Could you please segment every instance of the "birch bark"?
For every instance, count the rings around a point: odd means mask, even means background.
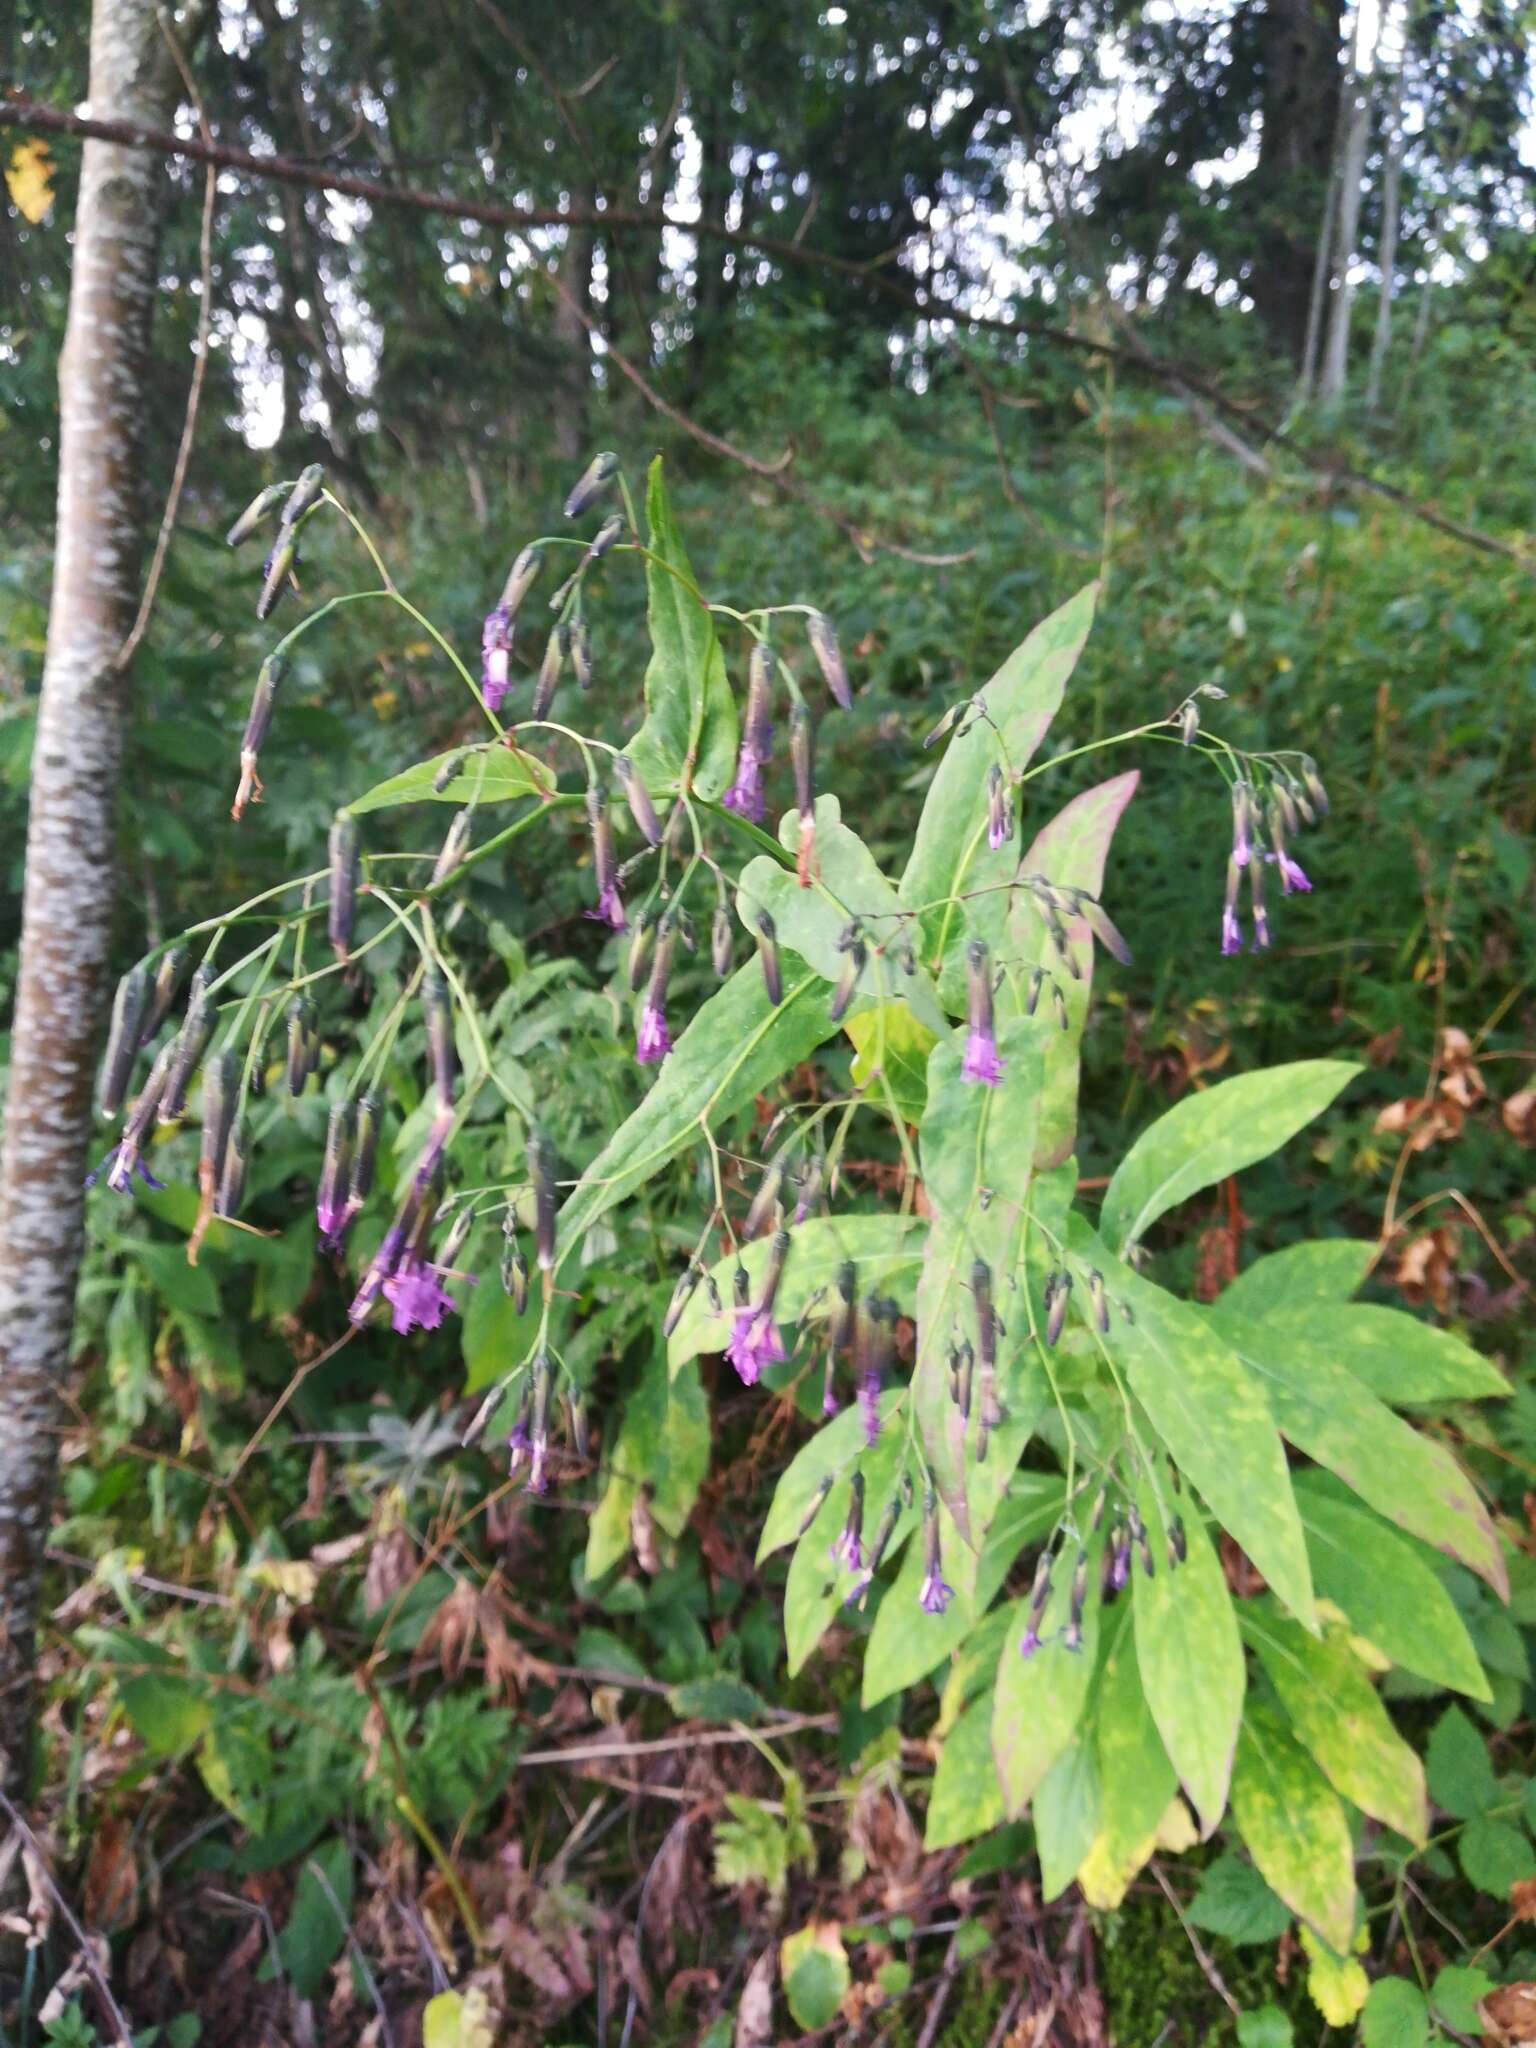
[[[55,1481],[60,1382],[68,1362],[80,1255],[92,1078],[107,969],[115,860],[115,798],[128,680],[117,659],[135,616],[142,538],[143,374],[155,294],[164,169],[159,157],[92,139],[84,148],[74,239],[69,312],[60,368],[60,467],[54,575],[30,797],[20,970],[0,1182],[0,1787],[20,1802],[28,1791],[37,1605]],[[94,0],[90,55],[90,106],[93,114],[168,128],[178,100],[178,74],[152,0]]]

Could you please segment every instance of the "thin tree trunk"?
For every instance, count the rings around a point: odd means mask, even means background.
[[[1374,414],[1379,408],[1383,373],[1391,341],[1396,283],[1396,264],[1399,233],[1401,177],[1404,151],[1402,116],[1407,56],[1406,48],[1398,71],[1389,118],[1383,188],[1383,215],[1379,256],[1380,282],[1377,316],[1368,373],[1366,404],[1367,413]]]
[[[1316,382],[1324,300],[1332,270],[1339,191],[1339,168],[1336,160],[1330,174],[1325,197],[1324,211],[1311,283],[1297,394],[1300,399],[1310,398]]]
[[[1357,242],[1371,114],[1371,87],[1356,63],[1348,90],[1348,115],[1340,170],[1334,262],[1335,282],[1318,382],[1318,395],[1326,404],[1343,397],[1347,376],[1350,324],[1354,292],[1350,274]]]
[[[54,1490],[60,1382],[68,1363],[82,1241],[83,1190],[93,1071],[108,960],[115,853],[113,817],[128,683],[117,659],[135,615],[141,550],[145,364],[154,301],[164,169],[154,155],[93,140],[85,145],[75,225],[68,323],[61,360],[59,497],[51,608],[31,786],[20,967],[0,1190],[0,1786],[19,1803],[29,1790],[37,1606]],[[158,128],[171,125],[178,97],[178,77],[152,0],[94,0],[88,91],[93,112]]]

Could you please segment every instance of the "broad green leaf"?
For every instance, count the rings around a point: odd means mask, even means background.
[[[1420,1555],[1368,1510],[1332,1498],[1304,1474],[1296,1481],[1295,1492],[1307,1538],[1315,1589],[1343,1611],[1353,1628],[1399,1667],[1485,1702],[1489,1697],[1488,1685],[1471,1638],[1448,1592]]]
[[[765,1718],[769,1713],[768,1705],[754,1687],[735,1677],[718,1675],[692,1679],[671,1687],[666,1695],[668,1707],[681,1720],[695,1719],[718,1723]]]
[[[1494,1987],[1494,1979],[1477,1967],[1447,1965],[1439,1971],[1431,1988],[1430,1999],[1434,2013],[1450,2028],[1461,2034],[1476,2034],[1484,2031],[1477,2005]]]
[[[783,1940],[780,1950],[780,1968],[786,2001],[798,2026],[810,2032],[825,2028],[834,2021],[851,1984],[851,1971],[839,1928],[834,1922],[813,1922]]]
[[[1138,1666],[1138,1646],[1135,1629],[1123,1618],[1100,1673],[1095,1708],[1098,1774],[1101,1791],[1097,1830],[1110,1860],[1124,1877],[1132,1874],[1149,1853],[1162,1818],[1177,1789],[1177,1777],[1154,1720]]]
[[[690,1363],[669,1379],[665,1355],[658,1349],[647,1362],[639,1384],[625,1405],[623,1419],[607,1460],[610,1478],[588,1525],[585,1567],[589,1579],[601,1578],[630,1549],[632,1512],[642,1489],[646,1490],[651,1518],[669,1537],[680,1537],[708,1468],[711,1443],[709,1408],[696,1363]]]
[[[326,1974],[344,1948],[353,1896],[353,1857],[348,1843],[336,1839],[319,1846],[300,1867],[289,1917],[277,1940],[277,1953],[283,1972],[299,1998],[313,1999],[322,1987]]]
[[[1071,952],[1080,972],[1076,978],[1064,968],[1033,896],[1025,889],[1014,893],[1008,920],[1006,949],[1011,979],[999,996],[1000,1009],[1027,988],[1030,970],[1038,963],[1053,975],[1066,1007],[1066,1027],[1049,1030],[1043,1042],[1044,1071],[1034,1161],[1041,1170],[1057,1166],[1071,1156],[1075,1141],[1080,1073],[1080,1048],[1089,1007],[1095,958],[1094,939],[1085,918],[1064,919]],[[1080,793],[1041,829],[1024,857],[1023,871],[1044,874],[1052,884],[1100,893],[1110,843],[1120,819],[1138,785],[1139,771],[1131,771]]]
[[[983,1541],[971,1588],[960,1587],[944,1614],[925,1618],[923,1628],[913,1627],[911,1614],[924,1567],[921,1548],[910,1546],[899,1573],[877,1614],[865,1655],[861,1704],[868,1708],[918,1682],[967,1640],[1000,1588],[1019,1552],[1029,1543],[1039,1541],[1053,1529],[1064,1504],[1064,1485],[1056,1475],[1016,1473],[1010,1494],[999,1507]],[[946,1575],[954,1579],[959,1562],[946,1553]]]
[[[1276,1312],[1289,1313],[1305,1307],[1346,1302],[1363,1281],[1377,1246],[1370,1240],[1331,1238],[1299,1243],[1263,1257],[1236,1277],[1220,1296],[1225,1310],[1247,1316],[1261,1316]]]
[[[1294,2030],[1290,2017],[1278,2006],[1267,2004],[1254,2010],[1239,2014],[1236,2022],[1237,2048],[1293,2048]]]
[[[827,1320],[838,1306],[836,1283],[842,1265],[851,1261],[856,1268],[858,1299],[887,1294],[909,1313],[913,1306],[926,1226],[921,1219],[893,1214],[851,1214],[807,1219],[794,1227],[774,1307],[788,1345],[790,1327],[804,1320]],[[738,1263],[745,1269],[755,1298],[770,1256],[772,1237],[766,1234],[718,1262],[710,1272],[723,1309],[718,1314],[712,1306],[708,1287],[702,1281],[695,1289],[669,1342],[669,1359],[674,1373],[690,1358],[724,1349],[730,1335],[735,1273]]]
[[[1402,1311],[1384,1306],[1358,1304],[1272,1311],[1276,1338],[1292,1333],[1320,1346],[1331,1345],[1338,1360],[1389,1405],[1408,1405],[1509,1394],[1509,1384],[1495,1368],[1462,1339]]]
[[[902,1118],[913,1125],[920,1122],[926,1105],[927,1065],[937,1035],[917,1018],[906,1002],[885,1001],[845,1017],[844,1030],[857,1050],[851,1071],[854,1084],[878,1101],[885,1099],[879,1078],[882,1074]]]
[[[120,1240],[121,1248],[142,1270],[157,1295],[172,1306],[202,1317],[217,1318],[220,1313],[220,1300],[217,1285],[207,1265],[190,1266],[182,1247],[136,1240]]]
[[[533,1352],[540,1325],[541,1307],[536,1289],[530,1289],[529,1301],[521,1316],[494,1272],[483,1276],[466,1300],[461,1325],[461,1344],[466,1373],[464,1392],[477,1393],[509,1374]]]
[[[1360,1071],[1359,1065],[1333,1059],[1291,1063],[1231,1079],[1182,1099],[1141,1135],[1120,1163],[1106,1193],[1099,1225],[1102,1236],[1119,1251],[1141,1240],[1150,1225],[1179,1202],[1275,1152],[1323,1110]]]
[[[466,1993],[444,1992],[429,2000],[423,2014],[423,2048],[495,2048],[495,2032],[488,1999],[480,1987],[472,1987]]]
[[[1451,1706],[1441,1715],[1429,1737],[1426,1753],[1428,1789],[1437,1806],[1457,1818],[1469,1819],[1481,1814],[1496,1803],[1501,1795],[1485,1741],[1475,1725],[1459,1707]]]
[[[155,1756],[168,1757],[180,1754],[206,1733],[212,1718],[208,1694],[198,1688],[195,1675],[186,1671],[156,1642],[114,1631],[104,1639],[113,1665],[120,1667],[115,1674],[118,1694],[125,1713],[148,1750]]]
[[[454,750],[419,763],[379,783],[346,806],[355,816],[383,808],[437,801],[463,807],[469,803],[492,804],[535,795],[547,795],[555,791],[556,777],[546,764],[531,754],[501,746],[487,747],[468,756],[463,767],[440,790],[434,787],[435,779]]]
[[[1160,1567],[1152,1578],[1136,1573],[1132,1598],[1136,1647],[1143,1690],[1164,1746],[1208,1838],[1224,1812],[1246,1685],[1246,1669],[1236,1617],[1218,1554],[1199,1516],[1188,1504],[1184,1513],[1187,1553],[1183,1565],[1165,1570],[1166,1535],[1156,1502],[1143,1495],[1141,1507]]]
[[[737,713],[711,614],[699,590],[665,488],[659,455],[649,470],[647,496],[650,558],[646,565],[648,621],[653,649],[643,685],[647,717],[626,750],[637,772],[655,796],[678,788],[716,799],[730,786],[734,771],[738,729]]]
[[[1175,1461],[1282,1600],[1309,1627],[1314,1615],[1305,1544],[1283,1449],[1263,1386],[1201,1312],[1119,1264],[1076,1214],[1068,1231],[1081,1300],[1088,1297],[1088,1270],[1103,1272],[1113,1301],[1132,1309],[1131,1322],[1115,1307],[1104,1341]]]
[[[998,1825],[1004,1818],[1003,1794],[992,1749],[993,1696],[990,1689],[968,1706],[945,1738],[939,1756],[929,1800],[924,1839],[925,1848],[931,1852],[970,1839]]]
[[[849,1405],[823,1427],[802,1447],[781,1476],[761,1532],[757,1554],[759,1564],[774,1551],[796,1540],[806,1516],[825,1481],[838,1479],[867,1450],[862,1416],[857,1406]],[[879,1401],[883,1440],[890,1434],[905,1391],[896,1387],[886,1389]]]
[[[796,873],[765,854],[753,859],[742,872],[737,897],[737,911],[744,928],[755,940],[760,912],[767,911],[774,921],[778,941],[831,983],[839,982],[849,958],[839,941],[851,921],[861,923],[868,955],[853,997],[858,1006],[890,1001],[903,1002],[935,1038],[948,1035],[950,1027],[926,970],[919,965],[910,976],[901,967],[892,944],[905,936],[899,899],[862,839],[842,821],[839,798],[828,793],[815,799],[814,878],[810,886],[802,886]],[[779,838],[789,854],[798,854],[801,827],[798,811],[790,810],[781,820]]]
[[[1015,1599],[991,1608],[955,1651],[941,1691],[938,1732],[948,1731],[966,1706],[983,1689],[991,1690],[1006,1641],[1017,1634],[1022,1624],[1024,1601]]]
[[[769,1003],[760,969],[754,961],[739,970],[701,1006],[680,1036],[649,1093],[594,1160],[560,1212],[560,1262],[563,1266],[592,1224],[648,1180],[667,1161],[699,1138],[701,1123],[720,1124],[837,1031],[827,1011],[831,991],[821,978],[785,961],[784,1002],[776,1009]]]
[[[831,1544],[845,1523],[851,1496],[850,1478],[839,1478],[797,1545],[785,1584],[784,1621],[789,1674],[796,1676],[855,1586],[851,1573],[831,1557]],[[864,1528],[871,1531],[896,1491],[905,1459],[905,1439],[902,1430],[886,1427],[873,1449],[862,1450],[857,1466],[865,1481]],[[888,1556],[896,1555],[916,1524],[918,1515],[915,1505],[904,1508],[896,1524]],[[934,1619],[918,1608],[910,1616],[914,1628]]]
[[[1245,1630],[1299,1738],[1337,1790],[1362,1810],[1421,1846],[1428,1833],[1428,1809],[1423,1766],[1391,1722],[1345,1632],[1336,1630],[1314,1638],[1272,1607],[1255,1608],[1245,1616]]]
[[[1347,1953],[1353,1934],[1356,1901],[1350,1828],[1344,1807],[1313,1761],[1289,1733],[1276,1710],[1250,1697],[1239,1736],[1231,1789],[1234,1819],[1257,1867],[1273,1890],[1336,1952]]]
[[[1279,1333],[1274,1319],[1230,1314],[1219,1300],[1210,1317],[1266,1391],[1277,1424],[1288,1441],[1337,1475],[1388,1519],[1478,1572],[1502,1596],[1507,1595],[1507,1576],[1499,1539],[1469,1479],[1442,1445],[1426,1438],[1393,1413],[1348,1370],[1332,1342]]]
[[[1055,1762],[1034,1795],[1033,1818],[1041,1870],[1042,1898],[1048,1903],[1061,1895],[1076,1877],[1099,1832],[1103,1791],[1093,1745],[1086,1732],[1081,1732]]]
[[[1074,1651],[1064,1646],[1060,1636],[1068,1618],[1073,1565],[1064,1556],[1056,1569],[1041,1628],[1042,1645],[1026,1658],[1021,1651],[1023,1623],[1004,1645],[996,1680],[992,1729],[993,1749],[1009,1816],[1019,1815],[1074,1739],[1083,1718],[1097,1656],[1102,1607],[1097,1598],[1089,1598],[1084,1612],[1082,1649]],[[1089,1558],[1091,1584],[1097,1569],[1097,1546]]]
[[[1370,1982],[1358,1957],[1359,1944],[1357,1940],[1354,1953],[1340,1954],[1319,1939],[1308,1926],[1302,1925],[1299,1931],[1300,1945],[1307,1958],[1307,1987],[1309,1998],[1331,2027],[1348,2027],[1359,2015],[1369,1994]]]
[[[957,893],[1008,881],[1017,869],[1016,851],[1008,846],[994,853],[987,847],[987,775],[994,761],[1015,776],[1032,757],[1053,720],[1092,623],[1097,587],[1091,583],[1034,629],[977,695],[987,716],[973,719],[961,736],[949,741],[931,783],[899,890],[903,904],[920,912],[928,964],[939,965],[960,943],[963,924]],[[994,939],[1001,934],[1006,895],[1001,889],[975,900],[987,907],[975,928],[985,934],[989,918],[995,925]]]
[[[1461,1834],[1457,1852],[1464,1874],[1477,1889],[1495,1898],[1509,1899],[1513,1886],[1536,1877],[1536,1854],[1526,1833],[1515,1824],[1481,1815],[1468,1822]]]
[[[1230,1849],[1217,1856],[1202,1873],[1199,1885],[1185,1913],[1192,1924],[1237,1945],[1266,1944],[1278,1940],[1292,1921],[1291,1909],[1277,1896],[1255,1867]]]
[[[1430,2019],[1428,2006],[1419,1987],[1405,1978],[1383,1977],[1372,1984],[1360,2014],[1360,2036],[1365,2048],[1425,2048],[1430,2038]]]

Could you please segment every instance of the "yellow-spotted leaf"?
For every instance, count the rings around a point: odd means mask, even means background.
[[[1345,1808],[1315,1762],[1293,1737],[1276,1709],[1250,1697],[1239,1736],[1231,1788],[1232,1810],[1240,1833],[1258,1869],[1275,1893],[1337,1953],[1346,1952],[1353,1937],[1356,1903],[1351,1836]]]
[[[1199,1817],[1203,1835],[1210,1837],[1225,1809],[1246,1684],[1246,1665],[1236,1616],[1216,1548],[1191,1502],[1184,1505],[1186,1560],[1176,1567],[1164,1568],[1168,1553],[1166,1532],[1156,1500],[1143,1495],[1142,1509],[1160,1568],[1152,1578],[1136,1573],[1132,1595],[1136,1648],[1142,1688],[1164,1748]]]

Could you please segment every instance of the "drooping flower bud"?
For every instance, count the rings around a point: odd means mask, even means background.
[[[602,559],[620,539],[626,530],[624,517],[615,513],[602,523],[589,545],[587,555],[589,562]]]
[[[1032,1655],[1040,1646],[1041,1639],[1039,1631],[1050,1596],[1052,1583],[1053,1558],[1049,1548],[1040,1553],[1033,1580],[1025,1632],[1020,1644],[1021,1654],[1026,1658]]]
[[[820,611],[812,611],[806,618],[807,634],[815,657],[824,679],[836,702],[845,710],[851,709],[853,700],[848,675],[835,630],[831,622]]]
[[[452,1111],[457,1068],[453,1012],[449,988],[443,975],[435,967],[426,974],[423,984],[423,1001],[430,1060],[440,1111],[446,1113]]]
[[[878,1570],[890,1545],[901,1511],[900,1499],[893,1496],[886,1506],[876,1527],[876,1533],[868,1555],[866,1571],[870,1578]]]
[[[328,936],[339,960],[347,959],[354,928],[360,859],[359,833],[355,819],[344,808],[335,814],[329,833],[329,885]]]
[[[1252,785],[1240,778],[1232,787],[1233,833],[1231,859],[1239,867],[1247,866],[1251,858],[1253,848],[1254,796]]]
[[[1135,1542],[1145,1575],[1149,1579],[1155,1576],[1156,1565],[1148,1531],[1144,1522],[1134,1505],[1127,1511],[1131,1535]]]
[[[511,618],[515,616],[541,568],[544,550],[539,543],[530,543],[521,550],[514,560],[500,596],[499,607]]]
[[[1109,1309],[1103,1274],[1096,1269],[1091,1269],[1088,1276],[1090,1299],[1095,1320],[1100,1333],[1107,1333],[1110,1326]]]
[[[553,1141],[541,1130],[535,1130],[529,1137],[528,1160],[534,1195],[536,1248],[537,1262],[542,1272],[553,1272],[556,1249],[557,1161]]]
[[[322,1249],[337,1249],[350,1219],[347,1196],[357,1115],[356,1106],[351,1100],[343,1100],[332,1105],[329,1115],[321,1170],[317,1185],[316,1200],[317,1225]]]
[[[143,1024],[151,997],[150,977],[142,966],[136,964],[119,982],[114,995],[111,1019],[100,1079],[98,1100],[103,1117],[115,1116],[122,1104],[140,1046]]]
[[[1328,796],[1315,764],[1311,757],[1304,757],[1300,771],[1305,792],[1317,816],[1326,818],[1329,814],[1330,808]]]
[[[515,627],[511,610],[503,603],[493,608],[484,618],[482,630],[482,647],[481,692],[491,713],[498,713],[511,685],[511,658],[515,642]]]
[[[651,971],[637,1035],[636,1058],[641,1065],[659,1063],[670,1053],[672,1044],[665,1015],[665,1005],[675,943],[675,928],[672,915],[668,912],[660,921]]]
[[[297,550],[285,527],[265,562],[263,584],[257,600],[256,617],[262,622],[269,617],[286,588],[297,561]]]
[[[205,1052],[216,1021],[216,1010],[209,991],[217,972],[211,961],[205,961],[194,971],[183,1022],[175,1042],[175,1051],[168,1075],[160,1112],[165,1121],[182,1115],[191,1078]]]
[[[867,950],[862,939],[855,939],[847,950],[843,967],[829,1006],[828,1015],[833,1023],[841,1022],[857,990],[860,977],[867,963]]]
[[[223,1163],[214,1204],[214,1214],[226,1219],[237,1215],[243,1199],[247,1174],[248,1154],[246,1133],[238,1120],[229,1131],[225,1147]]]
[[[434,865],[429,886],[434,888],[446,880],[462,862],[470,844],[473,822],[472,810],[467,807],[456,812],[451,821]]]
[[[206,1197],[216,1199],[223,1180],[225,1158],[239,1094],[239,1064],[234,1051],[226,1048],[204,1064],[202,1102],[202,1129],[200,1150],[199,1183]]]
[[[850,1482],[850,1503],[843,1527],[830,1547],[830,1554],[836,1564],[858,1573],[863,1567],[862,1529],[865,1493],[865,1482],[862,1473],[855,1471]]]
[[[572,623],[569,632],[568,649],[576,682],[580,690],[586,691],[591,688],[595,674],[592,656],[590,629],[585,620],[579,619]]]
[[[155,966],[144,1017],[140,1027],[140,1045],[148,1044],[158,1032],[173,1003],[188,952],[184,945],[175,945],[161,955]]]
[[[603,451],[596,455],[566,498],[563,509],[566,519],[575,519],[594,501],[617,474],[621,466],[619,456],[611,451]]]
[[[526,1312],[529,1294],[529,1270],[518,1232],[516,1214],[509,1204],[505,1213],[503,1225],[503,1250],[500,1268],[500,1279],[505,1294],[511,1299],[515,1313],[520,1316]]]
[[[878,1439],[880,1427],[880,1401],[886,1375],[894,1353],[896,1304],[887,1297],[875,1297],[869,1302],[860,1326],[862,1353],[859,1363],[858,1399],[867,1446],[872,1448]]]
[[[835,1478],[834,1474],[828,1473],[820,1480],[811,1498],[798,1530],[798,1536],[803,1537],[812,1525],[831,1491]]]
[[[691,1260],[689,1265],[679,1277],[675,1285],[663,1324],[663,1337],[669,1339],[678,1327],[689,1302],[697,1288],[700,1276],[698,1266]]]
[[[281,518],[282,528],[291,529],[318,501],[324,488],[325,472],[321,464],[316,463],[308,466],[301,472],[284,507]]]
[[[259,669],[240,749],[240,778],[231,811],[232,818],[240,819],[251,799],[260,797],[263,787],[258,771],[259,757],[269,732],[278,691],[289,666],[284,657],[274,654],[265,659]]]
[[[1089,1563],[1087,1552],[1080,1549],[1075,1565],[1070,1591],[1068,1620],[1062,1631],[1062,1647],[1070,1652],[1079,1653],[1083,1646],[1083,1619],[1088,1585]]]
[[[1269,948],[1271,940],[1264,898],[1263,863],[1256,859],[1249,865],[1250,900],[1254,924],[1254,937],[1253,950],[1257,951]]]
[[[1182,1517],[1175,1515],[1168,1524],[1167,1533],[1170,1567],[1176,1567],[1184,1563],[1187,1557],[1187,1535]]]
[[[814,844],[815,830],[814,794],[814,731],[809,711],[803,702],[796,701],[791,710],[791,750],[800,827],[796,874],[802,887],[810,887],[816,871]]]
[[[571,633],[569,625],[557,624],[552,630],[547,641],[535,689],[531,710],[532,719],[537,721],[545,718],[553,702],[570,646]]]
[[[923,1504],[924,1576],[919,1595],[919,1604],[925,1613],[942,1615],[953,1596],[953,1590],[942,1578],[939,1529],[937,1513],[937,1497],[931,1485],[925,1492]]]
[[[620,892],[611,818],[609,813],[607,784],[595,779],[588,786],[585,802],[592,841],[594,872],[598,887],[598,906],[592,916],[618,932],[628,927]]]
[[[1060,1338],[1064,1327],[1068,1305],[1073,1286],[1072,1275],[1058,1270],[1049,1275],[1045,1287],[1044,1302],[1046,1318],[1045,1329],[1045,1342],[1054,1348]]]
[[[1032,971],[1025,1000],[1025,1015],[1031,1017],[1035,1015],[1045,979],[1045,969],[1037,965]]]
[[[776,1007],[783,1001],[781,965],[778,951],[775,922],[767,910],[757,913],[758,947],[766,991],[770,1002]]]
[[[664,834],[648,789],[627,755],[618,755],[614,761],[614,769],[634,821],[647,843],[653,847],[660,846]]]
[[[1014,811],[1004,772],[1000,764],[994,762],[989,768],[987,782],[988,806],[988,846],[993,851],[1001,850],[1012,838],[1014,831]]]
[[[315,1016],[314,1005],[307,995],[301,992],[292,997],[287,1013],[286,1082],[290,1096],[296,1098],[302,1094],[313,1070],[310,1054],[315,1031]]]
[[[232,548],[240,545],[251,536],[284,496],[284,487],[280,482],[266,486],[247,507],[230,528],[226,537],[227,545]]]
[[[457,778],[463,769],[470,750],[458,749],[444,758],[435,772],[431,785],[434,795],[441,796]]]
[[[638,993],[648,974],[655,943],[656,917],[652,910],[644,908],[636,916],[630,944],[627,965],[627,979],[631,992]]]
[[[1005,1068],[998,1055],[995,1035],[991,957],[987,943],[979,937],[969,940],[966,950],[968,1005],[968,1031],[961,1072],[963,1081],[997,1087],[1002,1081]]]
[[[718,979],[725,980],[732,971],[734,947],[733,921],[728,907],[723,900],[717,905],[712,924],[711,947],[712,967]]]
[[[348,1209],[354,1213],[362,1208],[372,1190],[382,1116],[382,1105],[378,1095],[371,1090],[365,1092],[357,1101],[352,1154],[348,1186]]]
[[[776,1212],[787,1169],[789,1145],[785,1144],[771,1159],[750,1205],[741,1232],[743,1241],[751,1242],[761,1235]]]
[[[761,774],[771,759],[773,738],[772,705],[774,658],[770,647],[765,641],[754,642],[749,662],[748,690],[734,782],[721,801],[724,806],[753,821],[761,822],[765,808]]]
[[[1133,956],[1130,948],[1097,899],[1086,892],[1080,891],[1075,894],[1076,906],[1095,936],[1111,955],[1123,965],[1131,965]]]
[[[548,1416],[553,1376],[551,1361],[542,1346],[533,1359],[531,1371],[532,1386],[530,1428],[531,1450],[529,1489],[535,1493],[543,1493],[547,1486],[546,1468],[548,1455]]]
[[[1181,707],[1177,717],[1180,733],[1181,744],[1187,749],[1200,729],[1200,714],[1196,701],[1192,698]]]

